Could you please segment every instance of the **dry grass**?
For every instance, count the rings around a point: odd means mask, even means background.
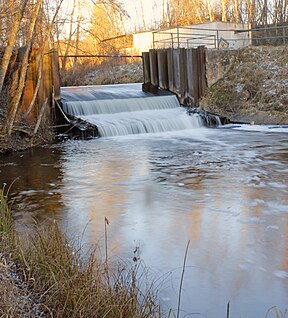
[[[279,119],[283,117],[288,121],[288,47],[249,47],[244,49],[239,50],[229,70],[224,77],[211,86],[207,94],[203,99],[202,104],[206,109],[219,114],[230,117],[236,114],[246,115],[262,112],[269,114],[269,116],[280,116]]]
[[[62,86],[74,86],[97,85],[120,84],[130,83],[143,82],[142,62],[139,58],[135,58],[133,62],[129,63],[118,61],[112,61],[94,65],[88,64],[84,64],[80,65],[75,69],[71,69],[61,73]]]
[[[147,282],[146,276],[140,274],[140,265],[136,261],[134,265],[118,265],[116,269],[109,269],[105,263],[97,261],[94,251],[90,251],[87,257],[81,255],[81,249],[72,244],[59,229],[55,222],[44,228],[36,226],[33,234],[26,238],[20,237],[15,232],[7,204],[7,199],[2,190],[0,198],[1,223],[0,234],[0,245],[2,253],[0,257],[0,317],[76,317],[139,318],[160,317],[159,309],[151,288],[144,288]]]

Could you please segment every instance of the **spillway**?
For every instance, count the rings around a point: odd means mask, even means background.
[[[197,128],[205,126],[203,119],[198,113],[187,115],[185,108],[181,107],[176,96],[169,92],[161,90],[156,95],[142,91],[141,84],[120,84],[118,85],[92,86],[78,87],[65,87],[61,88],[61,93],[63,109],[68,114],[73,115],[97,126],[100,136],[111,136],[135,134],[163,132]]]

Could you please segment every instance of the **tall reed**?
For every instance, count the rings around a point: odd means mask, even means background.
[[[94,250],[90,250],[88,254],[83,256],[81,248],[69,240],[61,231],[56,222],[52,222],[49,226],[35,225],[34,231],[24,237],[16,232],[13,244],[7,245],[9,252],[1,258],[5,264],[8,259],[11,266],[6,267],[5,277],[9,283],[8,288],[0,286],[0,317],[36,317],[41,316],[65,318],[83,317],[116,318],[145,318],[160,317],[159,306],[155,303],[154,290],[143,288],[145,277],[137,273],[138,267],[122,264],[115,267],[103,261],[98,260]],[[10,236],[15,232],[9,207],[7,203],[7,197],[1,190],[0,197],[0,238],[2,242],[3,237]],[[17,299],[21,299],[21,304],[16,305]],[[9,296],[13,301],[9,304]]]
[[[2,188],[4,189],[0,189],[0,233],[3,234],[7,235],[11,234],[12,228],[12,222],[10,210],[8,206],[7,199],[7,194],[5,194],[5,187]]]

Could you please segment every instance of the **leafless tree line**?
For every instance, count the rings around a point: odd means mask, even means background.
[[[169,26],[186,25],[210,21],[228,21],[238,23],[249,23],[252,27],[261,26],[266,26],[272,24],[282,24],[288,22],[288,0],[221,0],[217,1],[211,0],[163,0],[163,4],[164,8],[161,22],[162,26]]]

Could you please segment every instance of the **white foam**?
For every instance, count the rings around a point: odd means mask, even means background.
[[[61,91],[63,108],[66,113],[80,118],[97,126],[100,136],[108,137],[138,134],[157,133],[172,131],[188,130],[205,126],[205,118],[202,118],[198,113],[188,115],[185,108],[181,107],[177,98],[175,95],[166,91],[159,91],[159,94],[155,95],[143,92],[140,85],[128,84],[130,85],[100,86],[96,86],[69,88],[62,88]],[[216,124],[221,125],[220,119],[216,116]]]
[[[196,114],[189,116],[186,113],[184,109],[179,107],[174,109],[158,110],[149,110],[133,112],[124,112],[112,114],[106,114],[83,116],[81,118],[97,126],[101,136],[113,136],[137,134],[154,133],[183,130],[203,127],[203,123],[201,117]]]
[[[167,96],[161,96],[141,98],[114,99],[99,100],[79,101],[73,101],[63,102],[63,110],[68,113],[75,116],[79,117],[83,115],[108,114],[114,114],[124,112],[133,112],[147,110],[152,110],[169,109],[178,107],[179,103],[175,95],[169,95]]]
[[[266,215],[275,215],[288,213],[288,208],[287,204],[279,202],[275,202],[269,202],[267,205],[267,207],[264,211],[263,209],[263,214]]]
[[[284,125],[285,126],[266,125],[254,125],[246,124],[236,125],[232,124],[234,125],[228,125],[225,127],[230,127],[236,130],[254,131],[265,132],[274,132],[278,133],[281,132],[288,133],[288,126]]]
[[[288,272],[279,270],[278,271],[274,271],[273,274],[277,277],[283,279],[287,279],[288,277]]]

